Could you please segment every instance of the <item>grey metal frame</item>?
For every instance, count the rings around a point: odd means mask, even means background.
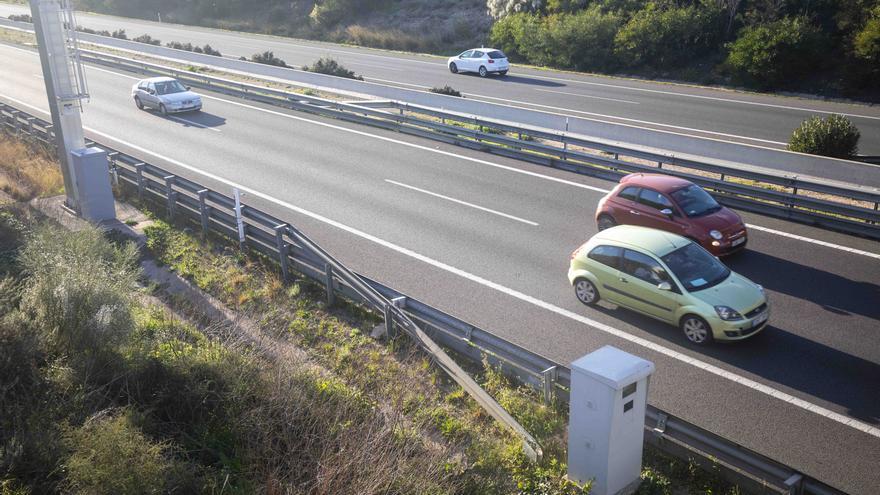
[[[510,342],[417,300],[379,282],[351,272],[290,224],[245,204],[243,212],[247,248],[278,261],[282,274],[294,270],[326,287],[328,302],[340,295],[356,303],[363,304],[386,316],[386,328],[393,332],[400,327],[419,345],[435,356],[444,355],[434,342],[478,363],[486,359],[510,376],[542,393],[546,402],[568,403],[571,373],[568,367]],[[673,456],[688,460],[694,459],[710,468],[718,467],[723,476],[751,491],[795,494],[838,495],[844,493],[793,469],[649,405],[645,424],[646,442]],[[188,221],[201,230],[204,236],[213,233],[238,243],[233,199],[199,184],[101,144],[109,153],[111,176],[115,183],[132,189],[139,197],[165,206],[169,218]],[[49,123],[0,102],[0,130],[34,138],[51,147],[53,143],[53,130]],[[480,400],[476,398],[494,416],[521,435],[527,451],[530,445],[540,456],[540,446],[502,408],[499,412]],[[437,362],[457,380],[465,380],[450,360],[441,359]]]

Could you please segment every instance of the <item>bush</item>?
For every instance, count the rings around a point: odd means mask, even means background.
[[[777,21],[743,29],[736,40],[728,45],[729,53],[725,65],[739,80],[765,88],[783,85],[788,81],[796,81],[810,71],[814,71],[819,61],[817,54],[821,53],[822,35],[818,29],[803,18],[786,18]]]
[[[462,97],[461,93],[450,86],[448,85],[441,88],[439,87],[434,87],[429,90],[430,92],[445,95],[458,97]]]
[[[219,56],[223,56],[219,51],[215,50],[208,44],[204,45],[204,47],[195,46],[190,43],[182,43],[173,41],[166,44],[167,47],[174,49],[189,51],[196,53],[203,53],[208,55]]]
[[[344,20],[352,18],[359,12],[364,12],[373,9],[381,4],[383,0],[318,0],[315,4],[309,16],[312,21],[319,26],[325,28],[334,26]]]
[[[253,62],[261,63],[263,64],[282,67],[288,67],[285,61],[279,58],[275,57],[273,51],[265,51],[265,52],[252,55],[250,60]]]
[[[709,4],[680,7],[664,7],[652,2],[643,9],[635,13],[615,36],[615,53],[622,64],[635,67],[646,66],[661,68],[680,66],[686,63],[696,56],[701,56],[718,47],[720,42],[720,32],[718,28],[721,13],[720,9]]]
[[[30,14],[21,14],[19,15],[13,14],[8,16],[8,19],[15,22],[18,22],[33,23],[33,20]]]
[[[872,17],[867,21],[863,29],[857,33],[853,41],[853,50],[856,57],[869,65],[873,72],[880,72],[880,3],[874,9],[872,13]]]
[[[85,360],[125,338],[131,327],[130,308],[139,271],[136,264],[138,254],[135,246],[130,243],[120,248],[111,245],[97,228],[87,228],[76,232],[60,231],[44,225],[35,231],[22,250],[19,259],[27,275],[26,286],[21,302],[21,308],[44,333],[50,348],[58,355],[69,355],[74,361]]]
[[[857,154],[858,150],[857,144],[860,138],[860,132],[852,122],[844,116],[833,114],[824,119],[813,117],[805,121],[793,132],[789,142],[788,149],[793,151],[839,158],[851,158]]]
[[[597,70],[611,68],[616,65],[614,50],[615,37],[622,23],[620,16],[615,13],[606,13],[598,6],[594,5],[585,10],[569,15],[564,14],[549,16],[544,23],[551,55],[550,60],[554,66],[584,70]]]
[[[164,493],[165,477],[172,465],[164,455],[166,445],[149,440],[133,423],[129,414],[124,413],[114,417],[99,413],[79,429],[71,433],[68,440],[72,453],[66,464],[68,486],[73,492],[84,494],[107,494],[112,493],[141,494]]]
[[[302,70],[307,71],[341,77],[359,80],[363,80],[362,76],[357,75],[352,71],[347,69],[332,58],[324,58],[322,57],[311,66],[303,66]]]
[[[111,37],[119,39],[127,40],[128,38],[124,29],[117,29],[119,30],[115,30],[111,33]]]
[[[77,26],[76,30],[80,32],[101,36],[108,36],[106,37],[112,36],[110,32],[106,30],[96,30],[81,26]]]
[[[487,13],[495,19],[500,19],[510,14],[534,12],[540,9],[543,4],[543,0],[487,0]]]
[[[161,45],[161,41],[157,39],[153,39],[149,34],[145,34],[134,38],[131,40],[133,41],[153,45]]]

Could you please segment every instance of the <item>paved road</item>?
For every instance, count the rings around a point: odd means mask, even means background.
[[[270,50],[293,66],[309,65],[322,56],[331,56],[370,81],[411,88],[441,87],[448,84],[472,98],[575,116],[593,118],[700,136],[779,148],[784,147],[792,130],[802,121],[811,115],[831,112],[848,114],[862,131],[861,153],[880,156],[880,109],[872,106],[824,102],[816,100],[755,94],[675,84],[667,84],[536,69],[514,66],[508,77],[484,79],[470,75],[453,75],[446,69],[445,58],[406,54],[324,43],[153,22],[124,18],[80,13],[77,18],[80,25],[91,28],[112,31],[123,27],[130,38],[146,33],[161,40],[210,44],[227,56],[239,57]],[[30,13],[25,5],[0,4],[0,16],[5,17],[12,13]]]
[[[564,276],[571,251],[596,231],[590,216],[610,183],[378,130],[208,94],[204,113],[167,118],[135,109],[127,94],[133,77],[95,68],[87,70],[93,97],[83,117],[89,136],[218,190],[229,190],[233,182],[246,190],[245,201],[295,224],[354,270],[564,364],[608,343],[656,362],[658,371],[652,381],[650,403],[854,494],[875,494],[880,482],[880,341],[880,244],[746,213],[744,217],[753,227],[749,251],[729,261],[733,268],[767,287],[773,306],[772,326],[754,340],[702,349],[689,346],[677,330],[611,305],[589,310],[577,302]],[[15,105],[47,108],[36,52],[0,45],[0,95]]]

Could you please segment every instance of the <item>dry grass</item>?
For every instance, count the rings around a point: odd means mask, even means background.
[[[63,193],[63,178],[57,162],[45,151],[35,146],[31,146],[22,141],[0,133],[0,189],[20,201],[27,201],[36,197],[54,196]]]

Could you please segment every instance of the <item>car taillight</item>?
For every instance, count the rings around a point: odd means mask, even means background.
[[[494,62],[494,60],[493,59],[489,59],[488,62],[488,63],[493,64]]]

